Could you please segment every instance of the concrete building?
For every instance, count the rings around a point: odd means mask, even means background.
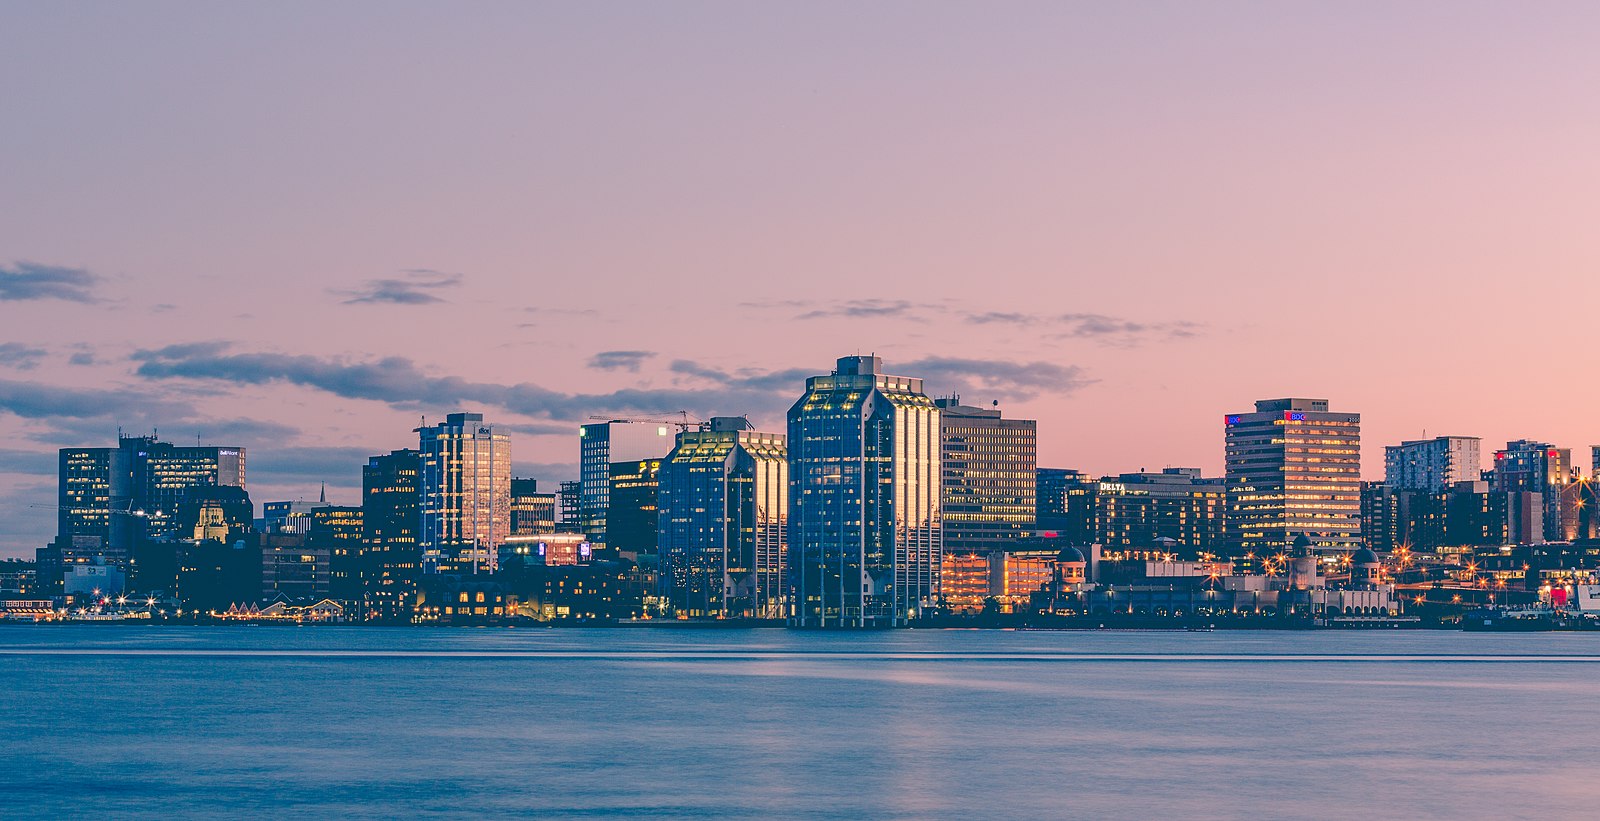
[[[500,433],[478,413],[450,413],[444,422],[415,429],[419,435],[420,483],[418,540],[425,572],[493,573],[499,544],[511,534],[511,448],[508,434]]]
[[[876,355],[841,358],[832,374],[808,378],[805,393],[788,411],[790,467],[790,561],[795,587],[793,624],[804,627],[871,627],[904,625],[938,603],[943,548],[940,467],[940,411],[923,392],[922,379],[886,375]]]
[[[1326,399],[1289,398],[1257,401],[1255,413],[1229,414],[1225,420],[1228,541],[1236,555],[1268,555],[1287,549],[1299,534],[1306,534],[1317,552],[1354,552],[1360,545],[1360,414],[1331,412]]]
[[[786,560],[789,521],[787,436],[755,431],[744,417],[715,417],[705,430],[679,432],[674,448],[661,463],[659,492],[659,594],[678,615],[690,618],[782,619],[788,615]]]
[[[942,454],[942,526],[945,552],[990,552],[1014,548],[1020,540],[1031,536],[1036,529],[1037,423],[1033,420],[1004,418],[998,409],[962,406],[957,396],[934,400],[940,411]]]
[[[1462,481],[1478,481],[1481,477],[1481,441],[1478,437],[1442,436],[1431,439],[1406,441],[1398,445],[1385,447],[1385,485],[1396,490],[1436,493],[1442,492]]]

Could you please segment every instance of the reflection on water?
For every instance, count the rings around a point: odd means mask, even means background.
[[[1600,690],[1600,636],[1435,633],[1182,633],[909,631],[848,635],[761,630],[446,630],[0,626],[0,774],[0,816],[392,816],[909,818],[958,817],[1237,818],[1591,816],[1600,793],[1591,776],[1600,761],[1583,730]]]

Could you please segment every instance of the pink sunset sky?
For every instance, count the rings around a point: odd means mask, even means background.
[[[1040,422],[1041,464],[1109,473],[1184,464],[1221,472],[1223,415],[1270,396],[1316,396],[1363,415],[1366,476],[1382,477],[1381,446],[1425,434],[1481,435],[1487,451],[1523,436],[1573,448],[1581,465],[1600,436],[1595,343],[1600,291],[1600,6],[1591,3],[415,4],[10,3],[0,10],[0,526],[0,555],[29,555],[54,533],[55,447],[114,444],[117,429],[248,447],[254,501],[313,497],[324,479],[332,502],[358,503],[363,456],[414,445],[417,418],[470,409],[511,427],[518,472],[549,484],[576,476],[577,425],[590,415],[743,414],[774,431],[808,375],[827,372],[838,356],[876,351],[891,371]]]

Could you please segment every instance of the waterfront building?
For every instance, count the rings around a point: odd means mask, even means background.
[[[416,428],[419,438],[420,480],[418,541],[426,572],[493,572],[499,544],[511,534],[511,451],[509,435],[497,432],[479,413],[451,413],[443,423]]]
[[[659,490],[659,594],[676,613],[687,618],[742,618],[781,619],[787,615],[788,452],[786,435],[755,431],[745,417],[714,417],[706,429],[679,432],[673,449],[661,463]]]
[[[942,492],[941,517],[945,552],[990,552],[1015,547],[1017,541],[1031,536],[1036,529],[1037,424],[1035,420],[1003,418],[999,410],[960,405],[959,396],[934,400],[940,412]]]
[[[608,546],[607,529],[612,483],[612,464],[656,460],[666,456],[673,446],[672,424],[619,419],[582,425],[580,429],[580,472],[577,515],[579,527],[596,547]]]
[[[1435,493],[1443,492],[1460,482],[1479,480],[1481,475],[1480,439],[1476,437],[1454,436],[1443,436],[1430,439],[1405,441],[1398,445],[1385,447],[1385,485],[1396,490]]]
[[[417,451],[405,449],[370,458],[363,469],[362,536],[360,568],[364,618],[382,621],[405,621],[411,619],[422,563],[418,534],[420,519],[420,456]]]
[[[1503,492],[1525,492],[1537,494],[1540,500],[1541,525],[1533,541],[1566,541],[1576,533],[1578,512],[1575,502],[1578,498],[1564,490],[1578,478],[1570,449],[1556,447],[1550,444],[1531,440],[1516,440],[1507,443],[1507,447],[1494,453],[1494,465],[1490,473],[1491,488]]]
[[[510,535],[523,536],[554,533],[556,528],[556,494],[538,493],[536,480],[531,478],[512,478],[511,483],[511,514]]]
[[[1040,544],[1061,541],[1057,539],[1025,539],[1018,543],[1027,543],[1030,547],[980,553],[968,552],[946,552],[943,558],[941,581],[945,607],[955,613],[976,613],[991,608],[1001,613],[1015,612],[1027,605],[1035,595],[1049,586],[1056,574],[1056,562],[1061,550],[1031,546]]]
[[[1331,412],[1326,399],[1287,398],[1257,401],[1255,413],[1228,414],[1225,419],[1227,524],[1230,544],[1237,555],[1270,555],[1287,549],[1299,534],[1307,535],[1315,552],[1352,552],[1360,546],[1360,414]]]
[[[938,602],[942,555],[939,410],[923,391],[922,379],[886,375],[879,356],[842,357],[832,374],[808,378],[804,395],[788,410],[790,468],[790,565],[794,580],[793,623],[803,627],[871,627],[904,625]]]

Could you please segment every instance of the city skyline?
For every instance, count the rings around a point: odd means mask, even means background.
[[[1583,82],[1600,67],[1589,45],[1600,11],[1577,3],[1522,10],[1423,3],[1406,9],[1017,7],[1004,27],[981,9],[764,9],[695,4],[625,22],[597,10],[487,6],[474,16],[412,6],[326,8],[291,21],[255,9],[162,7],[88,15],[44,4],[8,10],[0,66],[11,124],[0,137],[7,184],[0,219],[0,556],[27,556],[54,531],[57,447],[106,446],[117,430],[252,448],[250,483],[261,499],[311,498],[324,480],[333,504],[357,502],[365,458],[408,445],[403,432],[462,409],[485,413],[517,438],[515,473],[555,486],[578,475],[571,435],[592,415],[749,414],[759,430],[779,430],[797,384],[845,352],[873,353],[942,394],[1039,422],[1039,462],[1104,475],[1185,465],[1222,475],[1222,418],[1261,396],[1322,396],[1360,412],[1369,447],[1443,435],[1547,442],[1582,453],[1600,437],[1584,409],[1600,396],[1574,369],[1589,333],[1579,306],[1600,300],[1599,249],[1582,217],[1599,169],[1600,106]],[[1560,385],[1559,402],[1533,396],[1517,384]],[[1382,479],[1383,463],[1369,450],[1362,477]]]

